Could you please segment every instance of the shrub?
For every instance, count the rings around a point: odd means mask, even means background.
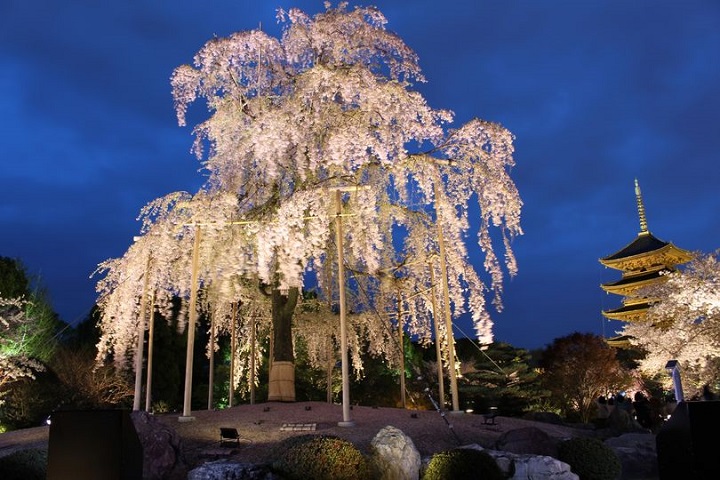
[[[46,478],[47,462],[47,450],[41,449],[30,449],[17,451],[4,457],[0,457],[0,471],[3,480],[43,480]]]
[[[455,449],[450,451],[440,452],[433,455],[422,477],[423,480],[470,479],[476,478],[486,480],[503,480],[505,477],[492,456],[485,452],[473,449]]]
[[[273,464],[273,469],[290,479],[305,480],[309,479],[322,480],[369,480],[373,477],[371,465],[367,459],[352,443],[334,436],[314,435],[303,435],[296,437],[291,437],[281,444],[279,457]]]
[[[621,469],[621,464],[615,452],[601,441],[595,438],[574,438],[560,443],[558,447],[558,459],[570,465],[572,471],[580,477],[580,480],[615,480],[620,477]]]

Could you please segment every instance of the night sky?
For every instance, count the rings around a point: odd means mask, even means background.
[[[525,235],[514,241],[520,274],[505,284],[505,311],[494,316],[496,339],[527,348],[541,347],[574,330],[612,336],[619,325],[604,322],[599,311],[619,306],[619,298],[606,295],[598,285],[619,278],[619,272],[605,269],[597,260],[618,250],[634,239],[640,229],[633,184],[636,177],[642,188],[650,231],[657,237],[692,251],[710,252],[720,247],[720,167],[720,4],[716,1],[589,1],[485,1],[389,0],[364,3],[378,6],[388,19],[388,27],[417,52],[428,83],[418,86],[432,107],[454,110],[458,126],[474,117],[501,123],[516,135],[514,178],[525,204],[522,218]],[[191,127],[178,128],[168,81],[174,68],[190,61],[208,39],[261,26],[269,34],[280,35],[274,10],[296,6],[312,14],[323,10],[322,1],[170,1],[98,2],[55,0],[2,0],[0,10],[0,255],[20,259],[31,275],[40,279],[62,319],[73,324],[85,318],[95,300],[93,270],[105,259],[122,255],[140,229],[135,217],[147,202],[175,190],[197,191],[203,180],[199,163],[191,153]]]

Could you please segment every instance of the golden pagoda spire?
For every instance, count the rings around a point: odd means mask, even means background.
[[[635,186],[635,191],[636,199],[638,210],[640,225],[640,234],[648,234],[647,220],[646,219],[645,210],[640,189],[639,184],[637,179],[634,180]]]

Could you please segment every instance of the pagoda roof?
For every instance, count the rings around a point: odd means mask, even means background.
[[[635,321],[643,319],[650,305],[648,301],[638,302],[640,303],[622,305],[622,307],[615,309],[604,311],[601,313],[607,318],[628,322],[631,321]]]
[[[642,231],[635,239],[620,250],[610,255],[600,259],[601,263],[608,267],[626,271],[638,270],[660,266],[672,266],[689,261],[692,257],[691,253],[683,249],[677,247],[670,242],[666,242],[657,238],[648,231]]]
[[[601,284],[601,286],[605,292],[622,294],[624,292],[630,292],[646,286],[651,285],[661,280],[662,277],[661,272],[671,271],[670,270],[662,267],[651,270],[642,272],[643,273],[625,275],[618,281]]]
[[[609,346],[617,348],[627,348],[631,346],[631,340],[634,337],[627,335],[619,335],[614,337],[605,339],[606,342]]]

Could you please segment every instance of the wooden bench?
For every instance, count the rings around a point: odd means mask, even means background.
[[[236,428],[226,428],[220,427],[220,445],[224,447],[225,446],[240,446],[240,436]]]

